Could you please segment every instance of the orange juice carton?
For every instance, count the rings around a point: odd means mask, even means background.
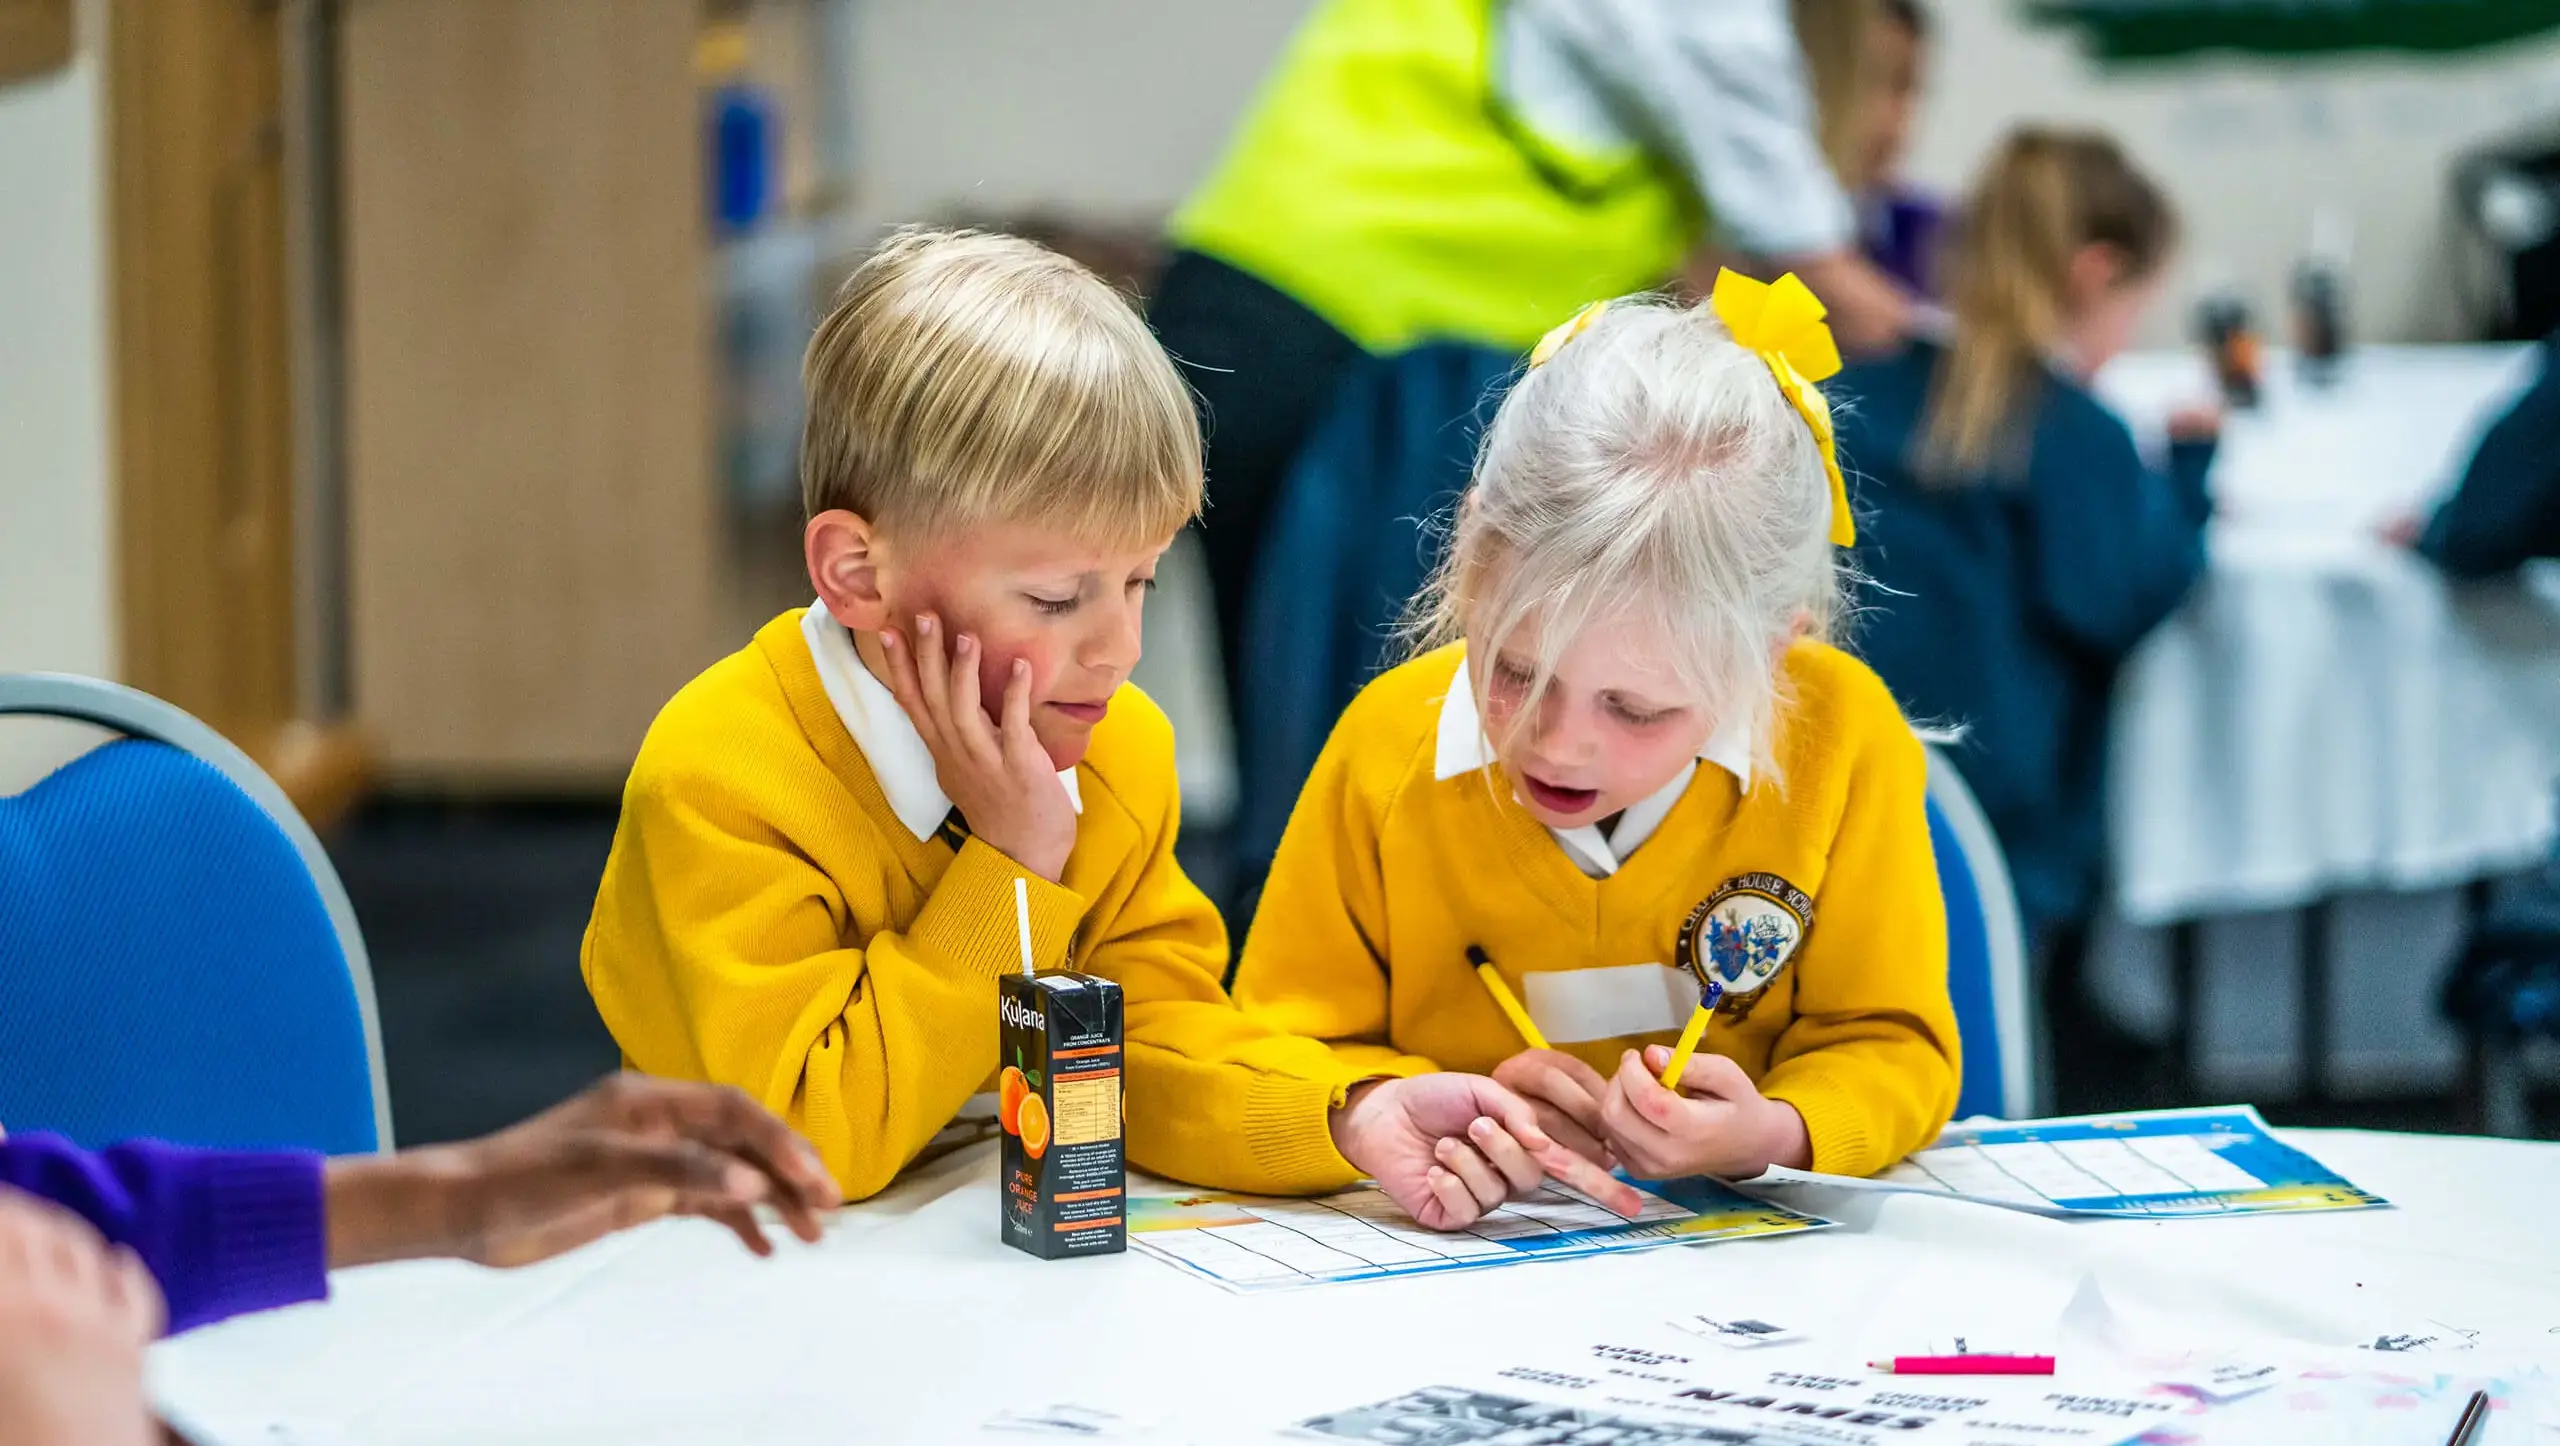
[[[1000,981],[1000,1077],[1002,1236],[1005,1243],[1044,1259],[1120,1252],[1126,1250],[1124,1146],[1121,1115],[1124,1032],[1122,992],[1115,982],[1087,975],[1059,972],[1031,976],[1006,974]]]

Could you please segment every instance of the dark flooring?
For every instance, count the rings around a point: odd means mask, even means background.
[[[470,1137],[522,1119],[619,1066],[619,1054],[590,1001],[579,971],[579,946],[615,826],[612,804],[506,805],[375,803],[340,824],[327,841],[364,933],[375,981],[397,1140],[410,1145]]]
[[[470,1137],[524,1118],[618,1066],[618,1053],[595,1013],[579,974],[578,949],[610,842],[616,814],[610,802],[505,805],[384,801],[367,805],[333,831],[329,847],[356,909],[368,944],[381,1012],[397,1138],[407,1145]],[[2166,1074],[2157,1051],[2089,1018],[2058,1020],[2054,1053],[2060,1106],[2067,1112],[2209,1103]],[[2438,1095],[2294,1105],[2282,1100],[2257,1101],[2276,1123],[2427,1131],[2472,1129],[2470,1104],[2456,1095]],[[1186,862],[1217,897],[1215,839],[1185,837]],[[2560,1100],[2547,1094],[2536,1101],[2543,1134],[2560,1121]]]

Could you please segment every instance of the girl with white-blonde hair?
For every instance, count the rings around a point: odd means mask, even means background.
[[[1246,1017],[1329,1044],[1332,1075],[1295,1092],[1260,1074],[1235,1080],[1237,1137],[1182,1172],[1211,1184],[1317,1190],[1369,1174],[1433,1223],[1461,1222],[1538,1183],[1539,1167],[1494,1120],[1449,1118],[1451,1072],[1529,1103],[1547,1140],[1640,1178],[1749,1177],[1772,1165],[1872,1174],[1931,1139],[1953,1111],[1960,1072],[1940,895],[1924,813],[1923,749],[1878,678],[1828,641],[1853,528],[1818,381],[1839,367],[1819,303],[1791,276],[1771,287],[1727,272],[1707,306],[1638,298],[1588,308],[1545,341],[1491,423],[1438,573],[1413,610],[1414,657],[1370,683],[1340,721],[1290,819],[1233,986]],[[1695,1057],[1672,1047],[1695,1015],[1705,1026]]]

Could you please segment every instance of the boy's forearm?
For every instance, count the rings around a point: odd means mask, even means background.
[[[1345,1187],[1360,1177],[1333,1145],[1329,1117],[1365,1073],[1345,1067],[1318,1041],[1256,1031],[1227,1006],[1194,1004],[1177,1008],[1202,1013],[1187,1029],[1169,1025],[1163,1009],[1133,1017],[1128,1055],[1130,1077],[1129,1144],[1132,1161],[1151,1172],[1213,1187],[1282,1195],[1312,1194]]]
[[[787,1118],[810,1139],[849,1200],[864,1200],[884,1189],[955,1117],[998,1068],[995,971],[955,976],[902,950],[904,941],[875,937],[871,951],[872,969],[844,1015],[807,1050]]]
[[[974,838],[964,843],[903,935],[916,956],[983,974],[986,979],[1020,963],[1020,940],[1014,900],[1015,880],[1025,881],[1035,965],[1051,969],[1066,961],[1090,904],[1078,891],[1029,872],[994,846]]]

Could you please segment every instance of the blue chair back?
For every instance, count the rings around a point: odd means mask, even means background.
[[[351,907],[315,836],[270,778],[203,724],[159,700],[98,680],[47,675],[0,675],[0,712],[72,718],[125,734],[71,761],[16,797],[0,797],[0,1128],[55,1131],[89,1147],[138,1136],[229,1148],[307,1148],[340,1155],[390,1149],[392,1140],[372,982]]]
[[[2010,1119],[2032,1117],[2038,1109],[2034,1070],[2034,1022],[2030,1008],[2023,929],[2002,851],[1986,817],[1956,769],[1938,749],[1930,748],[1926,809],[1947,918],[1950,991],[1958,1021],[1965,1070],[1955,1117],[1987,1115]]]

